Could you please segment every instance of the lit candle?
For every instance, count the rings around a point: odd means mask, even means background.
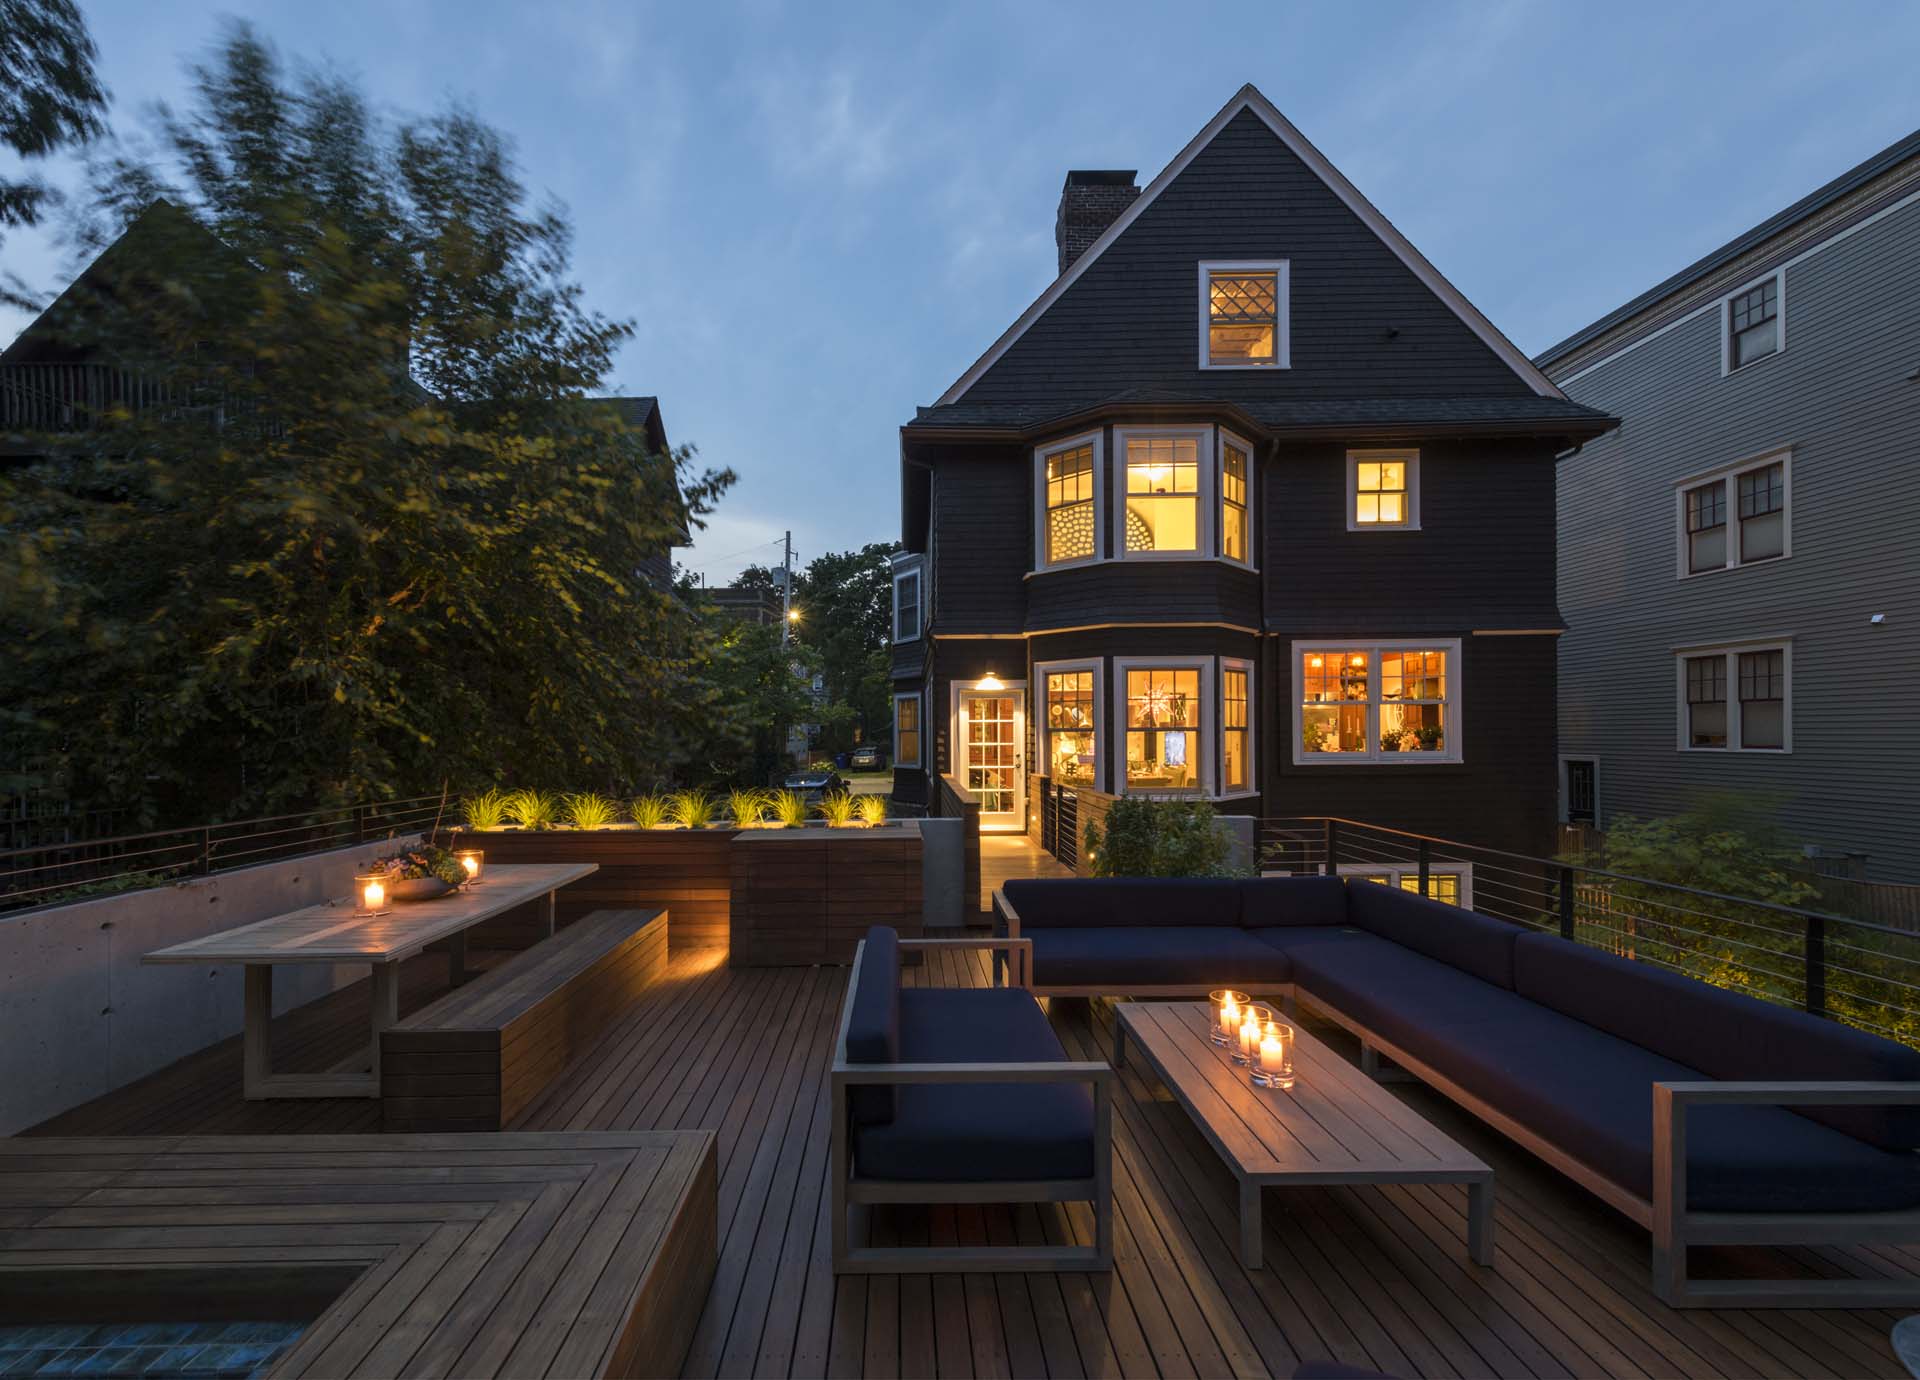
[[[469,849],[456,852],[455,856],[463,868],[466,882],[470,884],[477,882],[482,872],[483,855],[480,850]]]
[[[1241,1023],[1239,1008],[1231,994],[1224,999],[1220,1011],[1220,1024],[1222,1029],[1230,1031],[1237,1030]]]
[[[1249,1012],[1245,1021],[1240,1027],[1239,1036],[1241,1056],[1243,1061],[1250,1060],[1259,1041],[1261,1028],[1254,1014]]]
[[[366,909],[370,911],[377,911],[385,902],[385,889],[382,881],[371,879],[364,884],[363,899]]]
[[[1262,1040],[1259,1050],[1262,1067],[1276,1071],[1282,1068],[1285,1062],[1283,1042],[1275,1026],[1269,1025]]]

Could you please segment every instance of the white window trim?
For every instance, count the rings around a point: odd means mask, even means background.
[[[1033,475],[1033,572],[1065,569],[1094,564],[1106,559],[1106,464],[1103,432],[1096,430],[1034,448]],[[1095,521],[1095,542],[1092,556],[1050,563],[1046,560],[1047,504],[1046,461],[1050,456],[1089,445],[1093,448],[1093,489],[1092,502]]]
[[[1307,639],[1291,642],[1292,732],[1292,760],[1295,766],[1329,767],[1450,765],[1463,763],[1463,683],[1460,638],[1433,638],[1412,640],[1342,641]],[[1305,753],[1303,742],[1304,674],[1301,657],[1308,652],[1368,653],[1370,684],[1377,684],[1382,652],[1440,650],[1447,654],[1446,680],[1450,690],[1444,702],[1447,748],[1442,754],[1422,751],[1382,753],[1378,747],[1378,699],[1368,701],[1368,753]]]
[[[1791,755],[1793,748],[1793,638],[1775,637],[1734,643],[1721,643],[1675,648],[1676,748],[1680,752],[1716,756],[1756,755],[1761,756]],[[1741,747],[1743,729],[1737,660],[1741,653],[1776,651],[1783,652],[1782,747]],[[1717,655],[1725,657],[1728,746],[1722,747],[1693,746],[1688,742],[1687,660]]]
[[[1216,722],[1210,726],[1203,721],[1190,735],[1200,761],[1193,765],[1198,788],[1183,791],[1143,790],[1139,795],[1177,799],[1218,799],[1217,754],[1213,740],[1217,735],[1219,717],[1215,670],[1216,656],[1206,654],[1181,656],[1115,657],[1113,695],[1115,735],[1112,750],[1120,765],[1111,793],[1117,796],[1129,795],[1126,771],[1126,734],[1128,730],[1126,708],[1127,674],[1130,670],[1171,669],[1193,669],[1199,672],[1199,700],[1203,717],[1210,711]]]
[[[1792,471],[1793,448],[1790,443],[1675,481],[1676,543],[1676,577],[1683,580],[1716,575],[1724,571],[1775,565],[1791,558],[1793,502]],[[1740,535],[1737,480],[1741,475],[1776,464],[1781,464],[1783,482],[1782,551],[1779,556],[1744,563],[1739,557]],[[1715,482],[1723,486],[1727,557],[1725,564],[1697,571],[1691,570],[1687,523],[1687,493]]]
[[[1339,876],[1360,876],[1387,875],[1390,879],[1387,885],[1399,890],[1404,877],[1418,878],[1419,870],[1417,862],[1372,865],[1359,863],[1337,865],[1336,871]],[[1473,866],[1471,862],[1430,863],[1429,878],[1442,875],[1459,877],[1460,881],[1460,909],[1471,910],[1473,906]]]
[[[1592,827],[1597,830],[1602,828],[1603,815],[1601,786],[1602,778],[1602,762],[1598,753],[1561,753],[1559,757],[1559,781],[1558,786],[1559,802],[1558,821],[1563,824],[1571,824],[1570,813],[1569,769],[1572,762],[1579,761],[1592,763],[1594,780],[1594,819]]]
[[[921,563],[917,562],[896,568],[892,576],[892,639],[895,644],[919,640],[925,635],[926,613],[924,592],[925,582]],[[901,586],[910,578],[914,584],[917,628],[912,638],[901,636]]]
[[[923,697],[920,692],[893,694],[894,716],[891,766],[895,768],[908,768],[919,769],[923,767],[926,753],[926,720]],[[899,749],[900,730],[899,723],[899,704],[908,701],[915,702],[917,713],[919,747],[913,760],[909,761],[902,758]]]
[[[1101,657],[1081,659],[1037,662],[1031,668],[1036,700],[1032,712],[1035,731],[1035,774],[1051,779],[1051,760],[1047,742],[1047,679],[1050,674],[1086,671],[1093,672],[1093,705],[1095,748],[1095,767],[1093,789],[1103,793],[1107,790],[1107,764],[1110,753],[1105,705],[1104,662]]]
[[[1788,346],[1787,325],[1788,310],[1786,269],[1784,265],[1746,283],[1721,297],[1717,305],[1717,316],[1719,324],[1722,378],[1748,369],[1784,354]],[[1737,368],[1732,363],[1731,302],[1769,281],[1776,281],[1776,350]]]
[[[1369,533],[1421,531],[1421,452],[1417,449],[1353,449],[1346,452],[1346,526],[1348,531]],[[1360,523],[1357,519],[1357,468],[1361,462],[1400,462],[1406,464],[1407,484],[1407,507],[1406,520],[1400,523]]]
[[[1250,570],[1256,569],[1256,488],[1257,452],[1251,443],[1236,433],[1216,427],[1214,468],[1216,496],[1211,508],[1211,546],[1218,559],[1227,564]],[[1230,442],[1247,454],[1246,493],[1247,531],[1247,559],[1243,561],[1227,556],[1224,550],[1224,460],[1226,447]]]
[[[1204,371],[1226,370],[1267,371],[1290,368],[1290,260],[1258,260],[1199,261],[1198,268],[1198,368]],[[1275,358],[1272,363],[1210,363],[1210,274],[1217,273],[1274,273],[1276,280],[1276,321]]]
[[[1219,660],[1221,693],[1216,709],[1217,726],[1214,736],[1219,745],[1216,756],[1220,764],[1216,799],[1243,799],[1259,794],[1258,748],[1258,679],[1254,663],[1246,659],[1221,656]],[[1248,783],[1245,787],[1229,788],[1225,780],[1225,762],[1224,741],[1226,730],[1224,708],[1224,672],[1229,670],[1241,671],[1247,676],[1247,724],[1245,730]]]
[[[1115,539],[1114,558],[1124,561],[1190,561],[1216,559],[1218,550],[1218,522],[1208,518],[1218,490],[1217,476],[1220,457],[1215,426],[1154,425],[1150,426],[1116,426],[1113,430],[1116,465],[1114,511],[1111,516]],[[1131,438],[1195,438],[1197,479],[1196,550],[1131,552],[1126,543],[1126,508],[1128,496],[1126,481],[1128,443]]]

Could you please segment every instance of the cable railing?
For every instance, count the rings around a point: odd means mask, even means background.
[[[1635,877],[1568,858],[1538,857],[1334,817],[1262,818],[1259,829],[1260,868],[1264,873],[1333,873],[1393,885],[1750,995],[1790,1005],[1920,1047],[1920,933],[1801,907]]]
[[[443,799],[437,794],[311,810],[258,818],[94,838],[75,838],[0,851],[0,913],[142,888],[431,828]]]

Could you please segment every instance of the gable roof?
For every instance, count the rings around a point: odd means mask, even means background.
[[[936,402],[935,407],[958,403],[971,388],[1176,179],[1240,112],[1251,111],[1390,251],[1534,392],[1542,398],[1565,398],[1560,389],[1455,288],[1251,82],[1241,88],[1088,249],[1056,280]]]

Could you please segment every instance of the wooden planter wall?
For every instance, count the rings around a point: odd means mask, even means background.
[[[483,849],[487,864],[594,862],[600,870],[557,892],[557,921],[564,925],[595,910],[664,907],[670,912],[670,948],[675,952],[703,948],[726,948],[728,941],[730,876],[729,852],[736,830],[718,828],[699,830],[505,831],[469,832],[441,836],[444,846]],[[545,931],[536,911],[526,907],[474,930],[471,942],[482,947],[525,947]]]
[[[857,944],[873,924],[890,924],[906,938],[922,934],[922,843],[917,824],[909,821],[874,830],[749,830],[736,834],[731,852],[730,964],[734,967],[803,965],[850,962]]]

